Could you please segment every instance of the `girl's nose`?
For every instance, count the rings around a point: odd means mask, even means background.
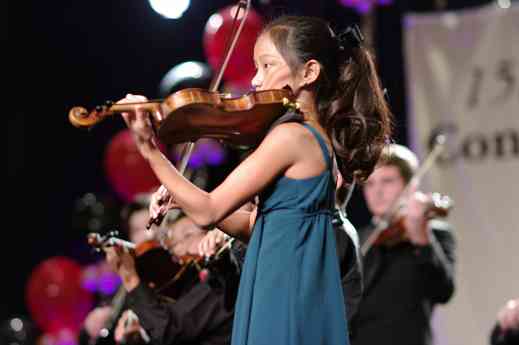
[[[251,81],[251,88],[253,92],[261,86],[261,81],[258,74],[256,74]]]

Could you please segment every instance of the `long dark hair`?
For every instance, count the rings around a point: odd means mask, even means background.
[[[315,84],[319,121],[331,139],[336,154],[339,169],[345,181],[349,183],[354,180],[363,181],[370,175],[379,159],[382,150],[392,133],[392,115],[384,95],[377,73],[373,56],[363,44],[348,44],[339,39],[324,20],[312,17],[296,16],[283,16],[271,22],[265,27],[263,34],[268,34],[294,74],[305,63],[313,58],[321,64],[321,73]]]

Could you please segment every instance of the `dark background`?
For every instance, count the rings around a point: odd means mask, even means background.
[[[117,100],[127,93],[142,94],[152,98],[157,96],[158,83],[166,72],[178,63],[188,60],[206,61],[202,46],[203,30],[208,17],[219,9],[236,2],[220,0],[192,0],[190,8],[180,20],[165,19],[153,11],[147,0],[112,1],[92,0],[88,1],[2,1],[0,19],[4,64],[4,109],[3,118],[8,120],[8,161],[7,192],[4,197],[5,210],[2,217],[7,221],[2,231],[7,235],[4,242],[2,266],[3,276],[0,310],[0,321],[15,315],[29,315],[24,300],[25,286],[30,273],[39,262],[51,256],[66,255],[83,263],[92,259],[85,243],[85,231],[79,230],[73,219],[78,216],[73,204],[88,191],[119,203],[106,178],[102,166],[104,150],[112,135],[123,128],[123,120],[106,121],[90,132],[79,131],[68,122],[67,113],[72,106],[79,105],[90,107],[108,100]],[[436,0],[396,1],[392,5],[377,10],[376,50],[379,57],[379,66],[384,84],[389,90],[391,105],[396,117],[395,142],[406,144],[405,79],[403,68],[401,29],[400,23],[403,13],[437,11]],[[355,12],[342,6],[335,0],[273,1],[253,1],[254,8],[267,19],[280,14],[302,14],[319,16],[328,19],[334,28],[340,29],[361,19]],[[358,190],[349,206],[350,218],[357,227],[368,222],[368,215]],[[447,10],[479,5],[490,1],[472,0],[448,1]],[[216,184],[236,162],[232,161],[213,175],[211,183]]]

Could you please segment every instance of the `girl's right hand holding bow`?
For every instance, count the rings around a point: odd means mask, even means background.
[[[163,184],[151,195],[149,209],[150,219],[156,223],[155,219],[161,221],[165,216],[169,210],[179,208],[178,204],[174,202],[169,192]]]
[[[168,206],[171,200],[171,196],[165,187],[161,185],[156,192],[151,195],[149,209],[150,217],[155,219],[156,218],[165,216],[168,210]]]

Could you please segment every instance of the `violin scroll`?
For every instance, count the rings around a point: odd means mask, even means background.
[[[103,236],[98,233],[89,233],[87,236],[87,240],[88,244],[92,246],[95,250],[99,252],[105,247],[115,246],[116,245],[131,250],[135,250],[136,246],[134,243],[126,241],[116,237],[118,235],[118,231],[113,231]]]
[[[80,106],[76,106],[70,109],[68,117],[71,124],[78,128],[87,128],[87,129],[104,120],[106,117],[124,112],[134,112],[140,109],[147,111],[158,117],[157,121],[160,121],[161,117],[160,110],[160,104],[155,101],[141,102],[133,103],[115,104],[111,101],[106,101],[104,105],[98,105],[90,112],[85,108]]]
[[[104,106],[97,106],[90,112],[85,108],[80,106],[76,106],[72,108],[69,112],[69,120],[71,124],[78,128],[89,128],[98,123],[102,121],[106,116],[115,113],[111,108],[113,106],[113,102],[109,101],[106,101]]]
[[[77,128],[88,128],[97,122],[94,120],[93,122],[92,118],[88,112],[84,107],[76,106],[69,111],[69,113],[68,117],[71,124]]]
[[[100,234],[96,233],[89,233],[87,236],[87,240],[88,244],[92,246],[96,251],[100,251],[103,245],[103,239]]]

